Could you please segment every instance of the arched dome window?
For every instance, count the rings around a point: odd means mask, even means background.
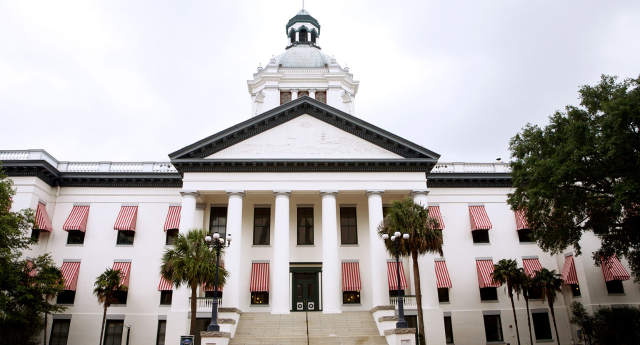
[[[308,34],[307,30],[303,28],[303,29],[300,30],[299,35],[299,42],[307,42],[308,40]]]
[[[316,92],[315,97],[315,99],[321,102],[326,103],[326,93],[324,92]]]
[[[291,101],[291,92],[281,92],[281,105],[286,103],[290,101]]]
[[[306,91],[301,91],[298,93],[298,97],[309,96],[309,93]]]
[[[294,42],[296,41],[296,34],[295,30],[292,29],[290,32],[289,36],[292,44]]]
[[[315,30],[312,30],[311,33],[311,41],[312,43],[316,43],[316,41],[317,35]]]

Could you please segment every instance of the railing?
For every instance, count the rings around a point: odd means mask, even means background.
[[[170,163],[154,163],[153,170],[153,172],[177,172],[176,168]]]
[[[508,173],[511,171],[510,167],[508,163],[497,162],[493,163],[471,163],[456,162],[452,163],[439,163],[435,165],[431,172],[434,173]]]
[[[404,306],[404,308],[417,308],[416,297],[415,295],[405,295],[407,296],[403,296],[404,300],[403,302]],[[397,308],[398,306],[398,297],[393,296],[389,298],[390,304]]]
[[[286,74],[322,74],[327,73],[330,71],[327,69],[308,69],[298,70],[280,69],[279,72]]]
[[[69,163],[67,166],[67,171],[72,172],[99,172],[100,170],[100,164],[98,163]]]
[[[210,311],[212,310],[213,300],[215,298],[209,297],[198,297],[197,300],[197,310],[202,311]],[[222,305],[222,297],[218,297],[218,306],[221,307]],[[191,301],[191,298],[188,299]]]
[[[4,151],[0,151],[0,161],[7,160],[28,160],[30,155],[29,151],[13,151],[8,150]]]

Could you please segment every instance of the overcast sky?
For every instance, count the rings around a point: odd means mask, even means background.
[[[301,8],[302,0],[238,1],[6,1],[0,1],[0,149],[44,148],[60,161],[167,161],[167,154],[251,117],[251,103],[246,84],[259,64],[284,51],[286,40],[285,25]],[[356,116],[442,155],[440,161],[491,162],[498,158],[509,159],[508,141],[527,123],[546,125],[550,114],[568,104],[578,105],[578,86],[597,83],[601,74],[636,77],[640,74],[640,1],[530,1],[526,0],[480,1],[352,1],[306,0],[305,8],[320,22],[322,50],[348,66],[361,85],[356,98]]]

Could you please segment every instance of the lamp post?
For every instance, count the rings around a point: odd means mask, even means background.
[[[212,305],[212,315],[210,324],[207,327],[207,331],[211,332],[212,331],[218,332],[221,329],[217,322],[218,316],[218,286],[219,264],[220,252],[222,248],[230,246],[232,239],[231,234],[227,234],[227,244],[225,245],[224,239],[220,237],[219,233],[213,233],[213,243],[211,236],[206,236],[205,241],[210,245],[208,246],[216,251],[216,265],[215,272],[214,293],[214,297]]]
[[[408,325],[404,317],[404,300],[401,289],[401,284],[399,264],[399,253],[400,237],[406,240],[409,238],[409,234],[405,233],[403,236],[400,232],[395,232],[393,236],[392,235],[390,239],[392,242],[395,250],[396,268],[397,281],[398,295],[398,301],[399,319],[396,324],[396,328],[408,328]],[[381,239],[385,240],[389,239],[389,238],[388,234],[383,234]],[[395,240],[398,239],[398,241]]]

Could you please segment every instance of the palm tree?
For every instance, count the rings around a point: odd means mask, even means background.
[[[378,234],[381,238],[384,233],[390,236],[399,231],[403,234],[408,233],[410,236],[408,240],[402,239],[396,239],[396,241],[401,241],[399,247],[399,255],[405,257],[411,256],[413,262],[414,278],[418,315],[419,339],[421,345],[425,345],[424,332],[424,322],[421,295],[420,274],[418,262],[418,256],[428,253],[435,253],[443,255],[442,246],[443,241],[442,236],[442,232],[439,228],[439,224],[437,220],[429,217],[428,209],[419,204],[416,204],[412,199],[407,197],[401,201],[393,201],[387,215],[378,228]],[[390,241],[385,241],[385,245],[387,250],[391,255],[395,256],[395,249],[393,245]]]
[[[505,288],[511,301],[518,342],[520,344],[519,330],[514,302],[514,291],[518,297],[518,299],[522,290],[520,282],[521,278],[522,269],[517,267],[517,263],[516,260],[510,259],[503,259],[498,262],[499,263],[494,265],[494,271],[491,275],[493,282],[501,284],[501,285],[506,284]]]
[[[541,270],[535,272],[535,276],[533,279],[533,286],[540,288],[542,299],[546,298],[547,299],[553,322],[557,341],[559,345],[560,343],[557,327],[554,309],[553,305],[556,299],[558,292],[562,292],[562,287],[563,281],[560,274],[559,274],[554,270],[549,271],[547,268],[541,268]]]
[[[530,339],[530,344],[533,344],[531,323],[529,303],[529,290],[532,286],[532,281],[531,277],[527,275],[523,270],[520,278],[521,279],[520,284],[521,282],[522,293],[525,300],[527,312],[528,324]]]
[[[160,268],[160,274],[167,280],[172,283],[175,287],[179,287],[184,284],[191,289],[191,315],[190,334],[194,336],[196,329],[197,293],[198,286],[202,284],[213,286],[215,282],[216,256],[215,250],[210,250],[205,238],[209,234],[206,230],[200,229],[191,229],[185,234],[179,234],[172,247],[166,250],[162,257],[162,262]],[[218,286],[224,286],[229,273],[220,265],[219,269]]]
[[[121,273],[119,269],[107,268],[101,275],[97,277],[94,285],[95,287],[93,293],[97,298],[99,303],[104,305],[104,309],[100,339],[100,345],[102,345],[106,319],[107,309],[113,304],[119,302],[115,294],[128,290],[127,286],[121,284]]]

